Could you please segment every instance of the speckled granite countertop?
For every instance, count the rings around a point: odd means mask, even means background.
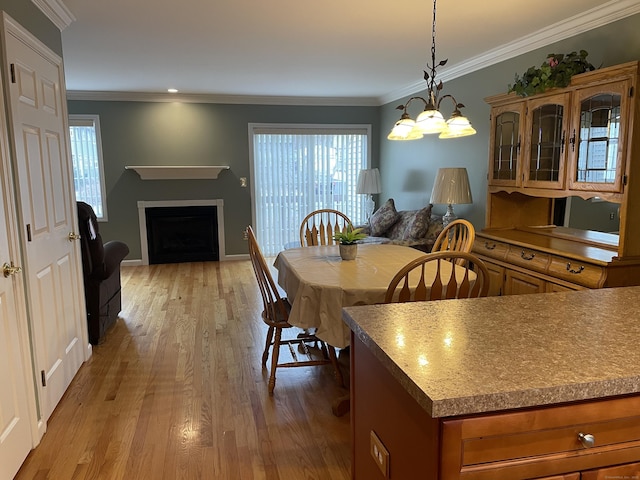
[[[433,417],[444,417],[560,403],[640,392],[640,286],[584,291],[397,304],[348,307],[343,310],[343,319],[356,335],[374,354],[418,403]]]

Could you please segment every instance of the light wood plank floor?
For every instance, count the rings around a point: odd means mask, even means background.
[[[271,479],[350,479],[350,437],[349,416],[333,417],[331,402],[346,392],[336,385],[330,365],[279,370],[273,398],[267,392],[268,371],[262,369],[261,358],[266,327],[260,319],[261,303],[250,261],[232,261],[123,267],[123,312],[115,327],[109,331],[102,344],[94,348],[92,358],[83,365],[48,422],[48,429],[39,446],[31,452],[15,479],[137,479]]]

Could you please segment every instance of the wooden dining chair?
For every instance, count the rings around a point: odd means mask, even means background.
[[[385,297],[385,303],[438,300],[446,299],[485,297],[488,292],[490,279],[488,270],[483,262],[474,255],[466,252],[437,252],[427,254],[412,261],[400,269],[390,282]]]
[[[305,331],[292,338],[283,338],[283,331],[293,327],[289,322],[289,313],[292,307],[287,299],[281,297],[262,253],[257,242],[253,229],[250,225],[247,229],[250,257],[263,301],[262,321],[269,327],[262,357],[262,364],[265,369],[270,351],[272,351],[271,367],[268,388],[269,394],[273,395],[276,379],[276,369],[284,367],[298,367],[331,364],[334,369],[336,380],[341,387],[344,382],[338,364],[334,347],[328,345],[313,334]],[[280,363],[280,348],[287,346],[292,359]],[[311,342],[318,348],[310,347]]]
[[[333,238],[333,234],[342,232],[349,226],[353,227],[351,221],[346,214],[334,209],[319,209],[310,213],[305,217],[300,226],[300,243],[302,247],[308,246],[325,245],[332,245],[337,243]]]
[[[475,230],[473,226],[469,221],[462,219],[456,219],[448,224],[437,237],[432,248],[431,252],[446,251],[471,252],[475,237]]]

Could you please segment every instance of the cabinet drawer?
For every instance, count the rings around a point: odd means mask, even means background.
[[[552,256],[550,260],[549,269],[549,274],[555,277],[574,283],[586,286],[592,288],[597,288],[601,286],[605,276],[605,269],[599,266],[562,257]]]
[[[549,261],[549,255],[545,253],[524,247],[520,247],[515,245],[510,245],[506,260],[510,263],[521,266],[530,270],[546,273]]]
[[[571,452],[579,452],[583,454],[596,447],[603,448],[626,442],[640,441],[640,411],[638,416],[618,419],[601,422],[590,422],[561,426],[555,428],[526,431],[516,431],[498,435],[466,440],[463,455],[463,465],[474,465],[511,460],[526,457],[540,456]],[[595,443],[593,447],[584,447],[579,438],[579,434],[592,435]]]
[[[496,259],[503,260],[506,258],[509,248],[508,244],[481,237],[477,237],[474,241],[473,251],[477,254]]]
[[[454,478],[480,480],[500,478],[515,480],[556,475],[637,460],[640,450],[640,396],[500,414],[471,417],[443,422],[443,447],[447,452],[443,465],[444,478]],[[581,442],[579,434],[593,436],[593,444],[589,445],[589,437]]]

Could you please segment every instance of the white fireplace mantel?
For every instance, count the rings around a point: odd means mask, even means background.
[[[224,170],[230,169],[230,166],[208,166],[192,165],[188,166],[180,165],[174,166],[125,166],[125,169],[136,171],[142,180],[155,180],[208,179],[217,179],[219,174]]]

